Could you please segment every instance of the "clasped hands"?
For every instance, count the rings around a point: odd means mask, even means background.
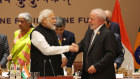
[[[70,44],[69,51],[74,52],[78,52],[79,50],[79,46],[77,44],[73,43],[72,44],[71,46]]]

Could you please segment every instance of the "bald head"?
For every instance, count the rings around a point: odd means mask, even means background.
[[[112,12],[108,10],[105,10],[104,12],[107,18],[108,17],[110,20],[112,17]]]
[[[105,24],[107,27],[108,29],[110,27],[111,23],[112,15],[111,11],[107,10],[104,11],[104,12],[106,16],[106,19]]]

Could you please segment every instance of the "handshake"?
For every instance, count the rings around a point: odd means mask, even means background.
[[[72,44],[71,46],[70,44],[69,51],[74,52],[78,52],[79,50],[79,46],[77,44],[73,43]]]

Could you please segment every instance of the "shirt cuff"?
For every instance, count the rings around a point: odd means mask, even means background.
[[[69,50],[70,46],[66,45],[68,46],[63,46],[65,50],[65,52],[69,52]]]

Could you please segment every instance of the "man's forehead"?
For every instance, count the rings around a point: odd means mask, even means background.
[[[19,17],[18,20],[25,20],[25,18],[21,17]]]
[[[64,29],[66,27],[56,27],[56,29]]]
[[[90,13],[90,17],[96,17],[96,14],[94,13]]]
[[[50,13],[48,17],[55,17],[54,13],[52,13],[54,12]]]

